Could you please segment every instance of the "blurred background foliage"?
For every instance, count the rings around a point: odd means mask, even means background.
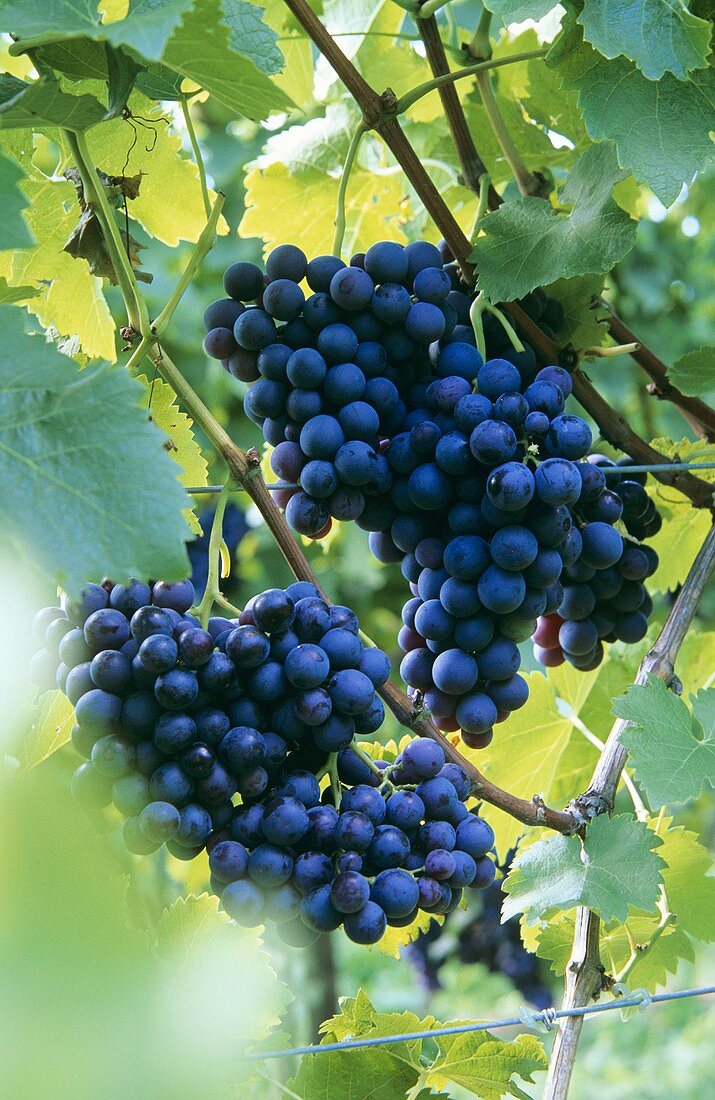
[[[247,1084],[238,1055],[243,1044],[280,1016],[284,1041],[311,1042],[339,996],[352,995],[361,985],[380,1010],[431,1013],[442,1019],[513,1014],[526,999],[543,1006],[559,996],[560,985],[543,962],[523,959],[495,918],[480,920],[484,899],[474,896],[468,912],[456,911],[434,942],[408,948],[400,959],[355,947],[342,936],[321,942],[316,955],[268,942],[266,956],[256,952],[255,937],[204,919],[200,902],[176,903],[169,918],[160,915],[179,896],[202,893],[206,879],[205,860],[187,866],[163,854],[139,861],[122,850],[112,818],[88,820],[69,800],[69,777],[75,761],[69,746],[26,775],[17,775],[13,748],[18,730],[6,729],[0,748],[0,828],[4,843],[0,885],[0,1092],[12,1098],[233,1095],[280,1096],[283,1089],[264,1078]],[[645,188],[632,186],[628,202],[641,212],[636,247],[607,280],[604,296],[667,364],[694,348],[715,343],[715,302],[711,284],[715,252],[715,171],[702,177],[668,210]],[[228,235],[220,236],[174,317],[165,343],[172,357],[242,448],[262,445],[259,431],[242,413],[243,386],[202,353],[202,311],[220,293],[223,268],[240,258],[261,262],[262,240],[236,234],[244,214],[245,165],[259,155],[274,129],[235,118],[213,98],[198,97],[191,110],[212,186],[225,192]],[[585,1026],[573,1089],[575,1097],[601,1094],[611,1100],[701,1097],[715,1090],[711,1052],[715,1005],[702,1000],[653,1009],[623,1026],[615,1013]],[[406,588],[398,567],[379,565],[367,552],[366,535],[353,525],[336,525],[327,544],[306,547],[315,572],[333,599],[353,606],[368,634],[399,663],[395,642]],[[234,556],[226,593],[239,606],[257,590],[289,583],[292,578],[266,529],[238,492],[225,529]],[[645,376],[630,359],[623,357],[590,363],[587,373],[644,438],[692,439],[689,427],[674,407],[647,394]],[[18,705],[26,692],[25,663],[33,644],[17,624],[30,622],[33,608],[54,599],[18,561],[4,562],[0,667],[5,698]],[[145,269],[154,275],[145,292],[152,315],[159,311],[187,260],[191,244],[168,248],[135,226]],[[713,950],[699,947],[695,961],[680,968],[677,985],[704,984],[715,974]],[[712,799],[703,798],[683,819],[708,844],[715,834]],[[699,630],[715,630],[715,599],[711,593],[699,613]],[[197,582],[205,570],[205,540],[191,549]],[[221,467],[204,439],[212,483],[221,480]],[[662,621],[673,595],[664,592],[656,603],[654,622]],[[201,523],[210,528],[211,497],[198,497]],[[463,27],[470,24],[469,4],[452,4]],[[56,154],[48,141],[37,150],[51,169]],[[171,120],[188,150],[188,137],[178,111]],[[394,719],[387,718],[384,737],[400,737]],[[419,236],[419,219],[403,226],[407,235]],[[284,1078],[296,1067],[281,1065],[274,1076]]]

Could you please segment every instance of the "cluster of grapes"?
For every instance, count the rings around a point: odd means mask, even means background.
[[[533,637],[535,657],[545,667],[555,667],[567,661],[580,670],[589,671],[597,667],[603,658],[603,641],[634,644],[645,636],[653,603],[643,581],[657,570],[659,558],[653,548],[641,541],[657,533],[663,522],[645,488],[646,474],[628,472],[631,459],[622,459],[615,463],[605,455],[593,454],[579,467],[582,478],[581,494],[574,508],[580,524],[580,552],[576,559],[566,564],[562,577],[563,595],[557,611],[540,616]],[[613,525],[620,520],[631,538],[622,538]],[[603,471],[607,467],[611,472],[607,483]]]
[[[420,910],[436,914],[450,913],[459,904],[464,888],[483,889],[493,881],[496,867],[488,854],[495,838],[489,825],[465,806],[471,786],[463,769],[446,761],[441,747],[429,739],[418,738],[409,743],[393,764],[369,765],[350,748],[342,750],[338,759],[339,782],[321,793],[316,776],[304,770],[286,775],[270,800],[238,808],[228,828],[229,838],[221,840],[210,849],[211,884],[227,912],[240,924],[253,925],[272,918],[282,939],[294,946],[304,946],[322,934],[343,926],[348,937],[359,944],[375,944],[388,928],[411,925]]]
[[[573,383],[563,367],[538,365],[532,346],[515,351],[503,326],[491,313],[482,318],[488,361],[479,353],[470,319],[471,301],[448,249],[420,241],[405,246],[381,241],[346,265],[336,257],[322,256],[310,262],[295,246],[281,246],[268,256],[266,277],[254,264],[233,264],[223,278],[229,298],[212,303],[206,311],[207,351],[221,355],[228,370],[251,384],[245,408],[275,448],[270,460],[276,475],[301,487],[276,494],[290,524],[302,534],[321,538],[334,518],[353,519],[368,532],[371,551],[379,561],[399,563],[413,595],[403,610],[401,676],[446,733],[459,731],[471,748],[489,745],[495,725],[528,700],[517,644],[534,635],[539,659],[552,664],[565,657],[580,668],[594,668],[604,655],[601,639],[637,640],[644,632],[648,601],[640,581],[658,565],[653,551],[623,539],[615,525],[621,518],[635,540],[657,531],[659,517],[638,479],[607,488],[600,455],[584,462],[593,438],[585,420],[563,411]],[[550,336],[564,319],[557,301],[536,290],[520,304]],[[235,315],[234,329],[213,327]],[[314,293],[306,299],[300,284],[304,278]]]
[[[58,686],[75,706],[72,743],[84,760],[72,778],[73,795],[89,809],[114,805],[124,817],[123,837],[128,850],[143,856],[165,845],[172,854],[186,861],[209,849],[212,886],[235,921],[250,925],[274,918],[287,941],[298,945],[343,923],[349,936],[360,943],[376,942],[389,924],[410,923],[417,908],[441,913],[458,904],[463,887],[488,885],[494,875],[491,828],[464,807],[471,787],[463,770],[446,762],[441,747],[428,740],[414,740],[392,766],[370,762],[353,750],[354,735],[372,733],[381,726],[385,710],[375,690],[389,678],[390,662],[381,650],[361,644],[357,617],[347,607],[326,605],[313,584],[297,582],[285,589],[269,589],[250,600],[237,619],[209,618],[206,630],[190,611],[195,596],[191,581],[117,584],[86,584],[77,596],[38,613],[33,629],[43,645],[32,660],[31,677],[42,691]],[[329,759],[335,762],[333,782],[320,791]]]

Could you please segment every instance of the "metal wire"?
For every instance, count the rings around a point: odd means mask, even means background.
[[[318,1054],[359,1049],[432,1038],[523,1025],[525,1020],[523,1015],[500,1020],[471,1023],[386,1036],[377,1036],[316,1045],[297,1047],[275,1051],[246,1053],[245,1059],[257,1061],[309,1054]],[[555,1020],[570,1017],[586,1017],[629,1007],[648,1008],[651,1004],[715,994],[715,985],[661,994],[651,995],[644,990],[625,998],[579,1008],[556,1010],[552,1008],[528,1014],[529,1021],[546,1025],[549,1030]]]
[[[697,462],[685,463],[666,463],[620,466],[611,467],[607,466],[600,467],[606,477],[613,476],[627,477],[629,474],[655,472],[673,472],[693,470],[715,469],[715,462]],[[191,495],[214,494],[220,493],[223,485],[210,485],[208,486],[188,487],[186,491]],[[301,486],[296,483],[276,482],[278,483],[266,483],[265,488],[270,491],[276,491],[284,489],[297,489]],[[236,486],[235,491],[246,491],[240,486]]]

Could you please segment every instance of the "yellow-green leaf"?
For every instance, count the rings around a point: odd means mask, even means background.
[[[499,728],[499,733],[487,750],[478,751],[463,749],[465,755],[470,759],[495,783],[514,794],[528,800],[540,795],[548,801],[552,786],[559,773],[561,758],[573,734],[572,722],[559,711],[555,692],[550,682],[540,673],[529,674],[530,697],[526,706],[513,714]],[[490,807],[489,820],[495,831],[497,851],[503,857],[516,843],[526,827],[505,813]]]
[[[106,123],[88,133],[88,144],[95,164],[109,175],[142,175],[138,197],[128,202],[129,215],[143,226],[147,233],[168,245],[175,246],[182,240],[196,241],[205,225],[206,217],[201,193],[198,170],[194,162],[183,155],[181,138],[172,130],[167,117],[160,107],[136,93],[129,102],[132,109],[146,120],[155,132],[150,141],[136,141],[133,129],[121,118]],[[226,222],[221,218],[218,229],[219,233],[228,233]],[[210,192],[211,200],[216,193]]]
[[[45,328],[51,326],[62,336],[77,336],[82,349],[90,357],[115,361],[115,326],[103,294],[101,280],[90,273],[86,260],[72,258],[63,248],[77,222],[79,215],[75,189],[69,181],[49,179],[37,171],[21,185],[30,203],[25,213],[30,228],[37,242],[36,246],[19,250],[14,254],[9,282],[16,286],[31,285],[41,292],[29,301],[28,307]]]
[[[693,507],[689,499],[670,486],[663,486],[653,480],[649,484],[649,491],[663,518],[662,529],[648,541],[659,555],[660,565],[648,584],[651,591],[665,592],[674,590],[686,577],[710,527],[710,519],[707,509]],[[652,446],[673,461],[695,462],[712,460],[712,446],[705,441],[694,442],[684,439],[677,442],[667,439],[659,438],[652,441]],[[715,482],[715,470],[699,470],[697,475],[708,482]]]
[[[44,694],[31,713],[29,729],[22,742],[20,761],[23,770],[28,771],[42,762],[69,741],[74,717],[74,711],[72,705],[64,694],[58,691],[52,691]]]

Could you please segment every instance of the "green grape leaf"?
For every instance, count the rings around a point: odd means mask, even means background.
[[[149,235],[171,246],[176,246],[182,240],[196,241],[206,223],[198,170],[194,161],[183,155],[181,137],[168,126],[166,115],[158,104],[153,104],[136,93],[130,100],[130,106],[154,131],[148,151],[144,143],[134,141],[134,136],[123,119],[115,119],[89,133],[87,141],[94,163],[109,175],[130,177],[141,174],[138,195],[127,204],[130,217],[140,223]],[[223,235],[229,231],[226,222],[222,219],[217,229]],[[209,196],[212,202],[216,192],[209,190]],[[71,161],[67,152],[65,162]]]
[[[30,712],[28,732],[23,735],[20,757],[21,766],[24,771],[28,771],[37,766],[69,741],[74,719],[74,708],[65,695],[58,691],[51,691],[44,694]]]
[[[204,486],[208,484],[208,467],[193,433],[193,424],[187,415],[177,406],[175,394],[171,387],[160,379],[155,379],[151,382],[143,376],[138,379],[146,387],[140,404],[149,410],[151,421],[170,438],[167,447],[171,456],[181,469],[180,480],[185,487],[194,486]],[[189,507],[185,512],[187,520],[195,533],[201,535],[201,527],[193,510]]]
[[[156,100],[176,101],[180,99],[183,80],[182,75],[161,64],[154,64],[149,66],[137,76],[136,85],[137,90],[141,92],[151,99]]]
[[[505,24],[522,22],[528,19],[538,20],[547,14],[555,6],[552,0],[485,0],[484,6],[501,20]]]
[[[585,841],[561,835],[538,841],[517,857],[503,887],[507,895],[503,907],[503,920],[522,912],[528,920],[536,920],[552,912],[582,905],[594,910],[605,920],[625,921],[629,905],[647,910],[655,908],[664,861],[652,851],[663,842],[645,825],[625,814],[609,818],[601,814],[587,828]]]
[[[588,149],[576,163],[561,193],[562,201],[573,204],[569,215],[557,215],[546,200],[528,196],[504,203],[499,209],[486,216],[481,223],[483,234],[476,242],[471,258],[479,268],[479,287],[494,301],[517,299],[536,287],[560,278],[608,271],[631,250],[635,242],[636,224],[617,206],[612,197],[613,184],[623,175],[616,164],[614,145],[605,143]]]
[[[548,803],[552,786],[560,772],[561,758],[573,733],[571,720],[560,712],[554,690],[549,680],[538,672],[528,674],[530,696],[526,706],[515,712],[500,726],[499,735],[486,750],[471,750],[464,746],[459,746],[464,755],[478,766],[490,780],[519,797],[529,800],[540,796]],[[502,858],[516,843],[525,830],[524,826],[511,816],[496,809],[490,809],[489,820],[495,831],[497,851]]]
[[[245,179],[246,211],[239,226],[240,237],[262,237],[266,250],[287,237],[311,254],[332,251],[334,229],[332,219],[336,204],[341,168],[357,116],[341,105],[328,107],[325,116],[312,119],[303,126],[293,126],[269,139],[264,152],[254,163],[248,165]],[[401,215],[404,204],[404,183],[397,174],[377,175],[356,163],[351,174],[346,203],[347,228],[344,245],[344,252],[358,251],[383,238],[406,242],[401,224]],[[265,209],[271,209],[271,219],[265,220]]]
[[[560,71],[564,85],[579,89],[579,104],[589,136],[596,141],[613,140],[616,144],[620,166],[651,187],[664,204],[669,205],[677,198],[683,183],[688,183],[712,159],[713,147],[710,135],[715,107],[715,72],[709,69],[695,71],[689,81],[679,81],[669,73],[657,82],[649,80],[630,62],[621,58],[609,62],[582,40],[582,27],[567,17],[562,35],[557,39],[546,60]]]
[[[564,322],[558,333],[558,339],[561,344],[570,342],[578,349],[594,346],[602,346],[607,340],[608,332],[605,324],[599,324],[598,318],[600,314],[597,302],[603,288],[604,281],[602,275],[584,275],[579,277],[568,279],[559,279],[544,288],[547,294],[557,299],[564,309]]]
[[[27,247],[35,242],[22,213],[29,203],[17,184],[25,177],[22,168],[12,159],[0,153],[0,239],[3,249],[19,249]]]
[[[263,21],[263,13],[261,8],[244,0],[222,0],[223,8],[223,20],[229,27],[229,45],[233,52],[250,58],[261,71],[269,75],[280,72],[284,65],[284,58],[278,43],[278,34]]]
[[[133,47],[144,57],[156,61],[161,59],[167,41],[191,6],[193,0],[130,0],[128,13],[124,19],[104,23],[96,0],[43,0],[42,4],[27,3],[23,0],[0,0],[0,15],[6,28],[21,39],[32,39],[32,46],[53,42],[57,39],[90,38],[108,42],[112,45]],[[21,40],[16,48],[19,53],[24,46]]]
[[[82,371],[39,336],[25,336],[22,315],[15,309],[0,306],[0,330],[5,353],[0,370],[0,448],[3,454],[1,494],[4,536],[64,587],[75,588],[87,579],[110,575],[119,581],[132,576],[182,578],[189,568],[184,542],[189,533],[181,511],[189,502],[176,476],[176,467],[166,452],[166,439],[138,408],[142,388],[122,370],[105,366],[89,367]]]
[[[251,989],[251,997],[226,1006],[233,1017],[234,1033],[240,1037],[240,1049],[265,1040],[291,998],[288,988],[279,980],[263,947],[258,930],[238,928],[220,908],[217,896],[203,893],[177,899],[161,916],[157,930],[157,953],[161,961],[169,965],[173,983],[180,988],[190,988],[193,982],[215,984],[220,982],[222,973],[240,973],[246,989]]]
[[[667,592],[673,590],[684,581],[707,534],[710,526],[710,518],[706,509],[693,508],[689,499],[672,487],[663,486],[653,480],[649,480],[648,491],[662,516],[663,524],[659,532],[648,540],[659,557],[659,567],[648,581],[648,589],[653,592]],[[685,438],[677,442],[664,438],[652,440],[652,446],[673,461],[683,462],[712,461],[712,447],[707,441],[701,440],[694,442]],[[715,470],[697,470],[697,474],[702,480],[713,483],[715,493]]]
[[[527,63],[527,84],[524,106],[529,117],[544,127],[567,138],[580,154],[590,143],[578,105],[578,93],[576,89],[562,85],[558,72],[544,64],[544,59],[533,59]]]
[[[119,117],[126,106],[137,77],[143,70],[143,66],[139,64],[124,50],[111,48],[106,45],[105,50],[107,59],[108,79],[108,101],[106,119]]]
[[[555,165],[565,165],[573,160],[574,154],[569,148],[555,149],[545,132],[527,119],[518,103],[501,93],[495,98],[506,129],[519,151],[520,156],[529,170],[536,171]],[[468,99],[464,105],[465,114],[476,145],[493,182],[498,184],[512,179],[512,173],[492,128],[485,110],[480,104]]]
[[[382,938],[374,945],[370,949],[392,958],[399,959],[403,947],[417,939],[419,935],[428,930],[433,920],[439,924],[443,924],[444,918],[439,916],[420,911],[411,924],[400,928],[396,927],[388,927]]]
[[[710,720],[707,730],[703,728],[696,714],[692,714],[683,700],[676,695],[659,678],[649,677],[647,684],[630,686],[626,693],[613,700],[614,714],[632,723],[620,734],[620,741],[629,750],[639,784],[643,787],[651,807],[656,810],[662,805],[698,797],[705,782],[715,787],[715,731]],[[705,707],[715,701],[715,689],[700,695],[700,706]]]
[[[657,81],[668,71],[682,80],[686,80],[690,70],[705,67],[708,63],[711,29],[709,22],[692,14],[682,0],[586,0],[579,18],[586,39],[604,56],[611,59],[622,55],[634,62],[648,79]]]
[[[420,1076],[421,1039],[384,1046],[306,1056],[302,1057],[298,1073],[285,1085],[295,1095],[313,1100],[334,1100],[335,1096],[344,1096],[348,1100],[393,1100],[414,1088]],[[340,1012],[320,1026],[325,1042],[341,1041],[349,1037],[385,1036],[429,1028],[435,1023],[433,1018],[422,1020],[411,1012],[387,1014],[376,1011],[362,989],[356,997],[342,999]]]
[[[250,58],[234,52],[232,46],[236,34],[223,19],[220,0],[196,0],[194,7],[187,15],[166,46],[162,59],[164,64],[194,81],[230,110],[255,121],[264,120],[271,112],[288,110],[294,105],[289,98]]]
[[[696,834],[666,821],[659,823],[658,831],[663,843],[657,852],[665,862],[663,870],[663,885],[668,908],[674,919],[646,951],[640,951],[628,981],[643,986],[652,992],[666,983],[669,976],[675,973],[681,960],[694,960],[693,941],[712,942],[715,935],[712,915],[715,904],[715,878],[712,874],[712,856],[700,843]],[[616,975],[631,960],[632,944],[649,944],[660,923],[661,915],[630,909],[626,923],[610,923],[603,928],[600,941],[601,955],[610,973]],[[573,942],[574,920],[572,914],[560,914],[543,927],[524,927],[526,942],[539,956],[549,960],[555,973],[560,976],[565,972]]]
[[[0,304],[8,304],[23,303],[39,294],[39,290],[29,286],[9,286],[5,277],[0,277]]]
[[[59,126],[71,131],[83,131],[99,123],[105,116],[105,107],[91,95],[71,95],[64,92],[56,81],[46,78],[32,82],[26,82],[6,74],[0,74],[0,129],[33,129],[38,131]]]
[[[76,226],[79,210],[73,185],[65,179],[50,179],[35,169],[23,184],[23,190],[30,202],[25,217],[38,244],[13,253],[10,281],[11,286],[31,286],[40,292],[29,301],[29,308],[38,318],[44,327],[52,327],[63,337],[77,337],[82,350],[91,358],[115,359],[115,326],[102,291],[101,279],[91,274],[87,260],[73,258],[63,249]]]
[[[496,1038],[487,1031],[476,1031],[454,1036],[441,1036],[434,1039],[440,1049],[436,1059],[427,1072],[427,1082],[438,1088],[447,1088],[451,1082],[484,1100],[499,1100],[504,1094],[523,1098],[527,1095],[513,1081],[516,1076],[529,1083],[534,1083],[533,1073],[548,1068],[548,1060],[540,1039],[533,1035],[519,1035],[512,1042]],[[450,1021],[452,1025],[463,1021]]]
[[[684,393],[691,396],[703,396],[715,390],[715,347],[701,347],[682,356],[667,371],[669,381]]]

